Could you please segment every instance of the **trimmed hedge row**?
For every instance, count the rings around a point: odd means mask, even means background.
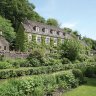
[[[62,90],[68,90],[68,89],[77,87],[80,83],[79,80],[80,82],[80,78],[77,77],[79,77],[83,74],[82,73],[81,74],[79,69],[79,75],[80,76],[76,76],[75,72],[74,74],[73,71],[69,70],[71,71],[66,71],[58,72],[53,74],[47,75],[41,75],[35,76],[25,79],[13,80],[9,82],[6,85],[6,83],[1,86],[0,87],[0,96],[50,96],[50,95],[52,96],[52,93],[53,91],[61,89]],[[78,74],[78,71],[76,71],[77,72]]]
[[[55,72],[62,71],[62,70],[75,69],[76,68],[77,69],[81,69],[83,71],[87,70],[85,69],[92,66],[96,66],[96,63],[87,63],[89,64],[85,63],[81,63],[83,64],[73,64],[61,65],[47,66],[41,67],[29,68],[25,68],[11,69],[7,69],[3,70],[5,69],[0,70],[0,79],[7,79],[8,78],[21,76],[28,75],[34,75],[43,74]]]

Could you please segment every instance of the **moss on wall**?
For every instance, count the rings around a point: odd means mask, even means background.
[[[52,36],[50,39],[50,46],[54,46],[54,38]]]
[[[45,41],[46,36],[45,38],[45,36],[41,36],[41,42],[42,46],[46,46]]]

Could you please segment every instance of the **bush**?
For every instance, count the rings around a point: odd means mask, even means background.
[[[85,76],[93,78],[91,77],[95,77],[96,79],[96,65],[95,67],[93,66],[89,67],[88,67],[85,72]]]
[[[61,47],[62,52],[61,53],[61,58],[65,58],[64,57],[69,59],[71,61],[75,61],[78,57],[82,49],[82,47],[80,46],[82,46],[80,42],[75,40],[66,39],[64,42],[64,43]]]
[[[49,58],[49,60],[47,57],[46,62],[47,67],[48,66],[53,65],[58,65],[62,64],[60,59]]]
[[[62,60],[62,64],[70,64],[72,62],[67,58],[63,58]]]
[[[22,67],[24,67],[25,64],[26,66],[27,60],[23,59],[17,59],[12,62],[13,67],[17,68]]]
[[[73,88],[77,86],[79,82],[77,80],[73,74],[72,71],[62,71],[64,72],[60,72],[48,75],[41,75],[35,76],[25,79],[21,80],[23,79],[19,80],[13,80],[5,84],[5,86],[3,83],[3,86],[0,86],[0,96],[43,96],[49,93],[52,94],[53,90],[54,92],[55,90],[60,88],[60,89],[64,88],[66,90],[70,88]]]
[[[73,69],[72,72],[77,79],[79,80],[79,84],[85,83],[84,82],[84,77],[82,71],[79,69]]]
[[[27,60],[28,60],[30,64],[29,67],[34,67],[43,65],[45,62],[42,54],[38,51],[33,51],[33,53],[29,54],[28,58],[27,56]]]
[[[25,68],[11,69],[4,69],[0,70],[0,79],[4,79],[12,77],[16,77],[26,75],[34,75],[43,74],[55,72],[64,70],[75,69],[76,68],[82,70],[82,72],[85,72],[85,70],[87,75],[87,73],[86,69],[92,67],[92,66],[95,67],[96,70],[96,66],[96,64],[94,63],[87,63],[89,64],[85,63],[84,64],[80,63],[82,64],[79,63],[77,64],[68,64],[64,65],[60,64],[60,65],[46,66],[39,67],[33,68],[35,67],[31,68]],[[96,73],[96,72],[95,70],[95,75]]]
[[[5,69],[13,67],[11,66],[13,65],[7,62],[1,61],[0,62],[0,69]]]

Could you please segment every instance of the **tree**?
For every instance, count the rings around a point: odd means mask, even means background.
[[[59,24],[57,20],[52,18],[49,18],[46,22],[47,25],[53,25],[54,26],[59,27]]]
[[[93,45],[93,40],[89,38],[85,37],[83,37],[83,40],[91,49]]]
[[[14,42],[15,36],[14,28],[13,28],[11,23],[10,20],[5,19],[0,16],[0,29],[2,32],[2,34],[9,43],[12,44],[13,40]]]
[[[2,16],[10,20],[11,20],[12,23],[14,28],[16,29],[14,30],[18,29],[19,23],[25,19],[26,18],[37,21],[42,22],[46,22],[43,20],[45,19],[40,16],[39,15],[39,14],[34,11],[35,7],[33,4],[28,2],[28,0],[0,0],[0,12],[1,16]]]
[[[68,33],[72,33],[72,29],[68,28],[65,27],[64,30],[64,32]]]
[[[67,38],[64,42],[64,43],[61,47],[62,52],[61,55],[62,59],[65,58],[67,58],[71,61],[75,61],[78,57],[81,49],[81,45],[79,41],[73,40],[67,40]]]

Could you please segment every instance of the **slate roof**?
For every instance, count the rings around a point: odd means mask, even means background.
[[[63,32],[64,33],[63,29],[62,29],[58,27],[52,26],[38,22],[29,20],[26,20],[23,22],[22,23],[25,29],[29,31],[29,33],[32,29],[33,31],[33,26],[37,26],[41,28],[44,28],[48,29],[52,30],[50,29],[57,31]],[[29,30],[30,27],[31,30]]]

